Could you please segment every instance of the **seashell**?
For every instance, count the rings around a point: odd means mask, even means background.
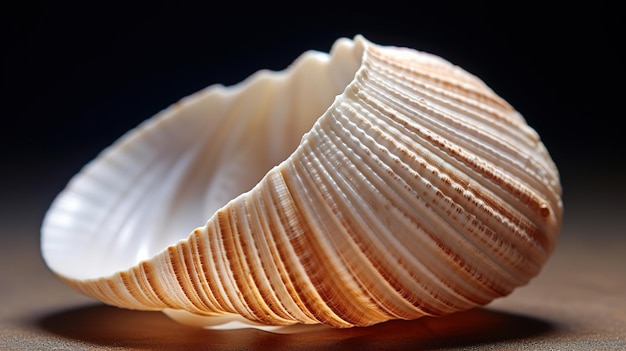
[[[478,78],[442,58],[408,48],[378,45],[358,36],[336,40],[330,53],[307,51],[283,72],[260,71],[233,87],[214,85],[181,100],[127,133],[78,173],[50,206],[42,226],[42,255],[49,268],[73,288],[104,303],[130,309],[163,311],[180,322],[212,328],[230,328],[319,324],[335,327],[367,326],[390,320],[444,315],[484,305],[508,294],[537,275],[553,251],[563,218],[559,172],[539,137],[519,113]]]

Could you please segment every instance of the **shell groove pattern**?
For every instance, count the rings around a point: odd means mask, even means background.
[[[539,137],[519,113],[478,78],[439,57],[407,48],[377,45],[361,37],[337,40],[329,54],[308,51],[283,72],[261,71],[234,87],[212,86],[185,99],[126,134],[77,174],[53,203],[42,226],[42,253],[49,267],[67,283],[83,293],[111,305],[138,310],[162,310],[181,322],[194,320],[206,327],[237,321],[257,325],[325,324],[334,327],[366,326],[393,319],[413,319],[428,315],[444,315],[486,304],[508,294],[537,275],[553,251],[562,220],[561,188],[557,169]]]

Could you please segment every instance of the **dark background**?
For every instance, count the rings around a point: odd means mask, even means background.
[[[203,5],[189,2],[157,1],[149,3],[77,2],[12,2],[1,4],[2,68],[0,220],[4,227],[2,235],[12,235],[10,223],[27,220],[29,230],[35,237],[44,214],[54,197],[80,168],[123,133],[183,97],[214,83],[235,84],[262,68],[281,70],[307,49],[327,51],[335,40],[342,36],[352,37],[359,33],[375,43],[407,46],[440,55],[480,77],[495,91],[518,109],[541,136],[561,171],[567,219],[568,208],[579,209],[583,204],[593,211],[595,202],[611,203],[609,215],[623,215],[624,137],[623,127],[625,82],[623,49],[626,17],[616,7],[597,2],[555,7],[506,2],[496,5],[479,2],[411,2],[409,6],[386,1],[354,3],[294,2],[284,5],[265,2],[252,6],[237,2],[207,2]]]

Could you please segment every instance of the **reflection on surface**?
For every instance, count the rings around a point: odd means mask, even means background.
[[[272,349],[306,350],[310,349],[339,350],[363,349],[402,349],[423,350],[436,348],[459,347],[523,338],[528,338],[549,332],[553,327],[544,321],[522,316],[486,309],[476,309],[440,318],[424,318],[412,321],[392,321],[369,327],[345,329],[313,328],[309,331],[296,334],[276,334],[260,330],[248,329],[225,331],[199,329],[178,324],[159,312],[145,312],[120,309],[104,305],[91,305],[44,316],[35,322],[38,327],[53,334],[98,345],[159,350],[218,349],[255,350]]]

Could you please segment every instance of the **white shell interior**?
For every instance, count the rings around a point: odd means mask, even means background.
[[[297,147],[302,137],[331,104],[353,78],[360,63],[363,48],[361,42],[346,39],[337,41],[329,54],[313,51],[306,52],[283,72],[260,71],[235,87],[211,86],[178,102],[128,133],[101,154],[76,175],[53,203],[44,220],[42,231],[42,254],[49,267],[59,275],[73,279],[94,279],[108,276],[148,259],[168,246],[188,237],[196,227],[203,226],[212,215],[229,201],[253,188],[269,170],[287,158]]]

